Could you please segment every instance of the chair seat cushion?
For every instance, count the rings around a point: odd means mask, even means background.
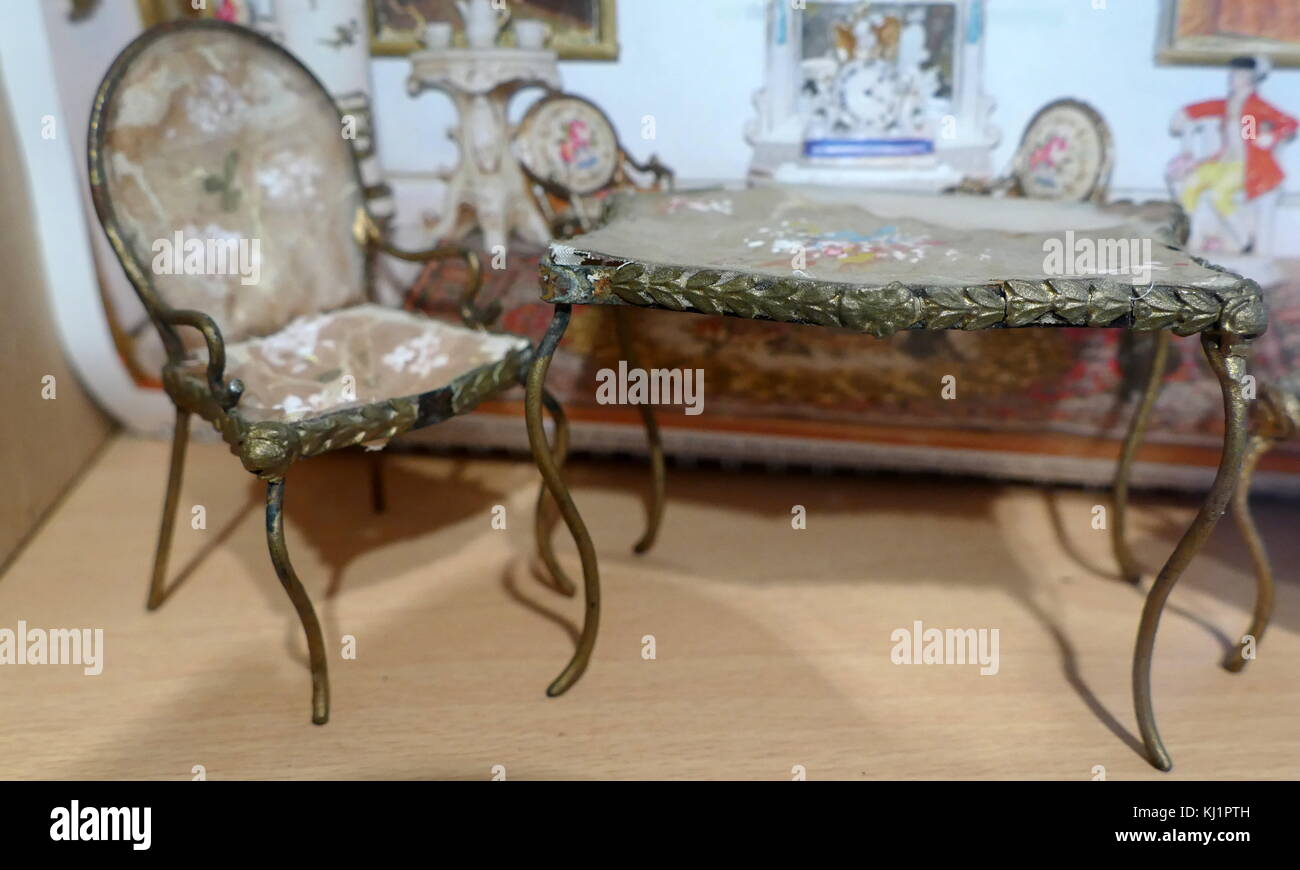
[[[477,331],[397,309],[367,304],[294,319],[279,332],[227,345],[226,379],[239,378],[246,388],[236,408],[248,421],[295,421],[379,401],[416,395],[443,387],[459,377],[531,345],[526,338]],[[202,378],[204,360],[195,360],[191,373]]]

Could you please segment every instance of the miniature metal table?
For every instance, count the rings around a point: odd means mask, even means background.
[[[1180,251],[1186,227],[1178,207],[1166,204],[1100,206],[958,196],[911,196],[812,188],[776,187],[741,191],[628,197],[615,201],[603,226],[569,243],[553,242],[541,265],[542,297],[555,311],[527,378],[526,415],[532,451],[579,547],[584,575],[585,619],[574,657],[548,691],[557,695],[579,679],[591,657],[599,621],[599,573],[589,536],[548,448],[540,414],[549,362],[568,325],[573,304],[607,304],[759,319],[851,330],[882,338],[904,329],[961,330],[1056,327],[1116,328],[1198,336],[1224,395],[1226,430],[1221,462],[1205,502],[1152,585],[1142,614],[1133,664],[1133,693],[1139,727],[1150,762],[1165,771],[1173,765],[1157,732],[1151,698],[1150,671],[1156,631],[1168,594],[1226,509],[1241,472],[1247,439],[1247,407],[1243,379],[1250,342],[1266,329],[1266,314],[1257,284]],[[1125,249],[1138,256],[1117,266]],[[1048,253],[1064,249],[1069,256],[1053,260]]]

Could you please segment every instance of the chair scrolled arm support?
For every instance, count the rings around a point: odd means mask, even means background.
[[[206,375],[208,386],[214,399],[223,410],[229,410],[237,404],[244,390],[244,384],[238,379],[233,379],[228,384],[224,382],[225,354],[224,341],[217,323],[208,314],[195,310],[170,310],[159,313],[160,320],[169,326],[188,326],[199,330],[205,340],[208,356]]]
[[[645,163],[641,163],[627,153],[623,152],[623,159],[637,171],[652,175],[654,179],[651,189],[656,191],[665,190],[672,191],[675,187],[675,172],[669,167],[661,162],[656,155],[651,155]]]
[[[375,242],[375,247],[384,253],[406,261],[424,263],[458,257],[465,261],[467,272],[466,283],[457,300],[458,311],[466,326],[482,331],[497,319],[501,311],[500,303],[494,302],[481,308],[476,303],[483,284],[481,258],[477,252],[461,246],[443,246],[414,251],[399,250],[386,242]],[[425,294],[423,285],[418,284],[412,287],[402,305],[408,310],[416,310],[424,301]]]
[[[354,226],[354,233],[359,243],[399,260],[416,263],[425,263],[459,257],[465,260],[467,271],[466,284],[458,298],[458,311],[465,325],[483,332],[500,314],[500,304],[494,302],[482,308],[477,307],[477,299],[483,283],[482,262],[477,252],[462,246],[452,245],[413,250],[400,249],[386,239],[370,215],[363,208],[358,210]],[[403,301],[403,308],[413,311],[424,299],[423,289],[416,285]]]

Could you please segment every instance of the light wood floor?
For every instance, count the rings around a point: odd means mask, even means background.
[[[1293,569],[1300,557],[1296,503],[1266,502],[1257,511],[1281,574],[1275,620],[1257,661],[1237,676],[1217,666],[1228,642],[1245,629],[1254,589],[1244,549],[1228,521],[1176,590],[1160,631],[1154,675],[1157,714],[1177,767],[1159,775],[1138,755],[1130,694],[1130,659],[1142,597],[1113,578],[1107,536],[1090,525],[1101,492],[901,477],[674,470],[661,542],[648,557],[630,554],[641,523],[642,465],[577,462],[571,477],[600,554],[604,588],[603,624],[592,668],[567,696],[548,700],[542,691],[570,656],[580,604],[544,588],[531,573],[531,528],[537,474],[526,461],[389,456],[389,511],[370,512],[365,459],[353,453],[310,460],[290,475],[285,496],[289,549],[326,625],[333,690],[332,722],[321,728],[309,723],[309,683],[300,628],[268,562],[262,524],[262,489],[221,446],[192,446],[172,571],[199,561],[162,610],[147,614],[143,605],[164,481],[167,445],[124,438],[113,443],[0,580],[0,626],[103,628],[106,666],[98,677],[73,666],[0,666],[0,773],[1,777],[188,779],[199,764],[210,778],[490,778],[500,765],[508,778],[791,778],[799,765],[809,778],[1089,778],[1100,764],[1109,779],[1300,777],[1300,593]],[[999,629],[1000,671],[983,677],[975,666],[893,665],[891,633],[918,620],[927,627]],[[1172,547],[1194,510],[1185,498],[1145,498],[1137,508],[1136,549],[1153,570]],[[578,576],[576,552],[561,529],[561,559]],[[807,507],[807,529],[791,529],[791,506]],[[491,529],[492,506],[505,506],[508,529]],[[192,505],[206,509],[206,530],[190,528]],[[356,660],[340,656],[343,634],[356,638]],[[654,637],[655,659],[641,656],[645,637]]]

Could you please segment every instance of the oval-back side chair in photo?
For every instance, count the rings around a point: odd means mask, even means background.
[[[312,720],[327,722],[329,705],[325,650],[319,621],[286,551],[282,514],[286,473],[295,461],[353,445],[379,446],[395,436],[470,411],[481,401],[520,383],[534,351],[526,338],[488,331],[478,319],[474,296],[481,278],[477,255],[456,246],[404,252],[385,242],[366,208],[358,166],[338,110],[316,78],[288,52],[255,32],[219,21],[193,20],[161,25],[142,34],[115,59],[96,95],[89,130],[89,171],[95,209],[113,248],[160,334],[168,354],[161,380],[177,411],[170,470],[149,596],[150,610],[161,604],[191,415],[210,421],[247,470],[266,482],[266,528],[271,560],[305,630],[312,677]],[[417,262],[464,256],[469,279],[459,301],[464,327],[376,304],[371,297],[370,266],[379,253]],[[563,413],[549,397],[545,404],[556,420],[556,461],[543,468],[544,486],[556,497],[567,523],[568,497],[556,470],[566,441]]]
[[[1114,145],[1110,128],[1099,112],[1086,102],[1071,98],[1063,98],[1049,102],[1038,109],[1027,124],[1009,166],[1002,174],[994,178],[969,177],[948,191],[979,195],[999,195],[1057,201],[1106,202],[1114,159]]]

